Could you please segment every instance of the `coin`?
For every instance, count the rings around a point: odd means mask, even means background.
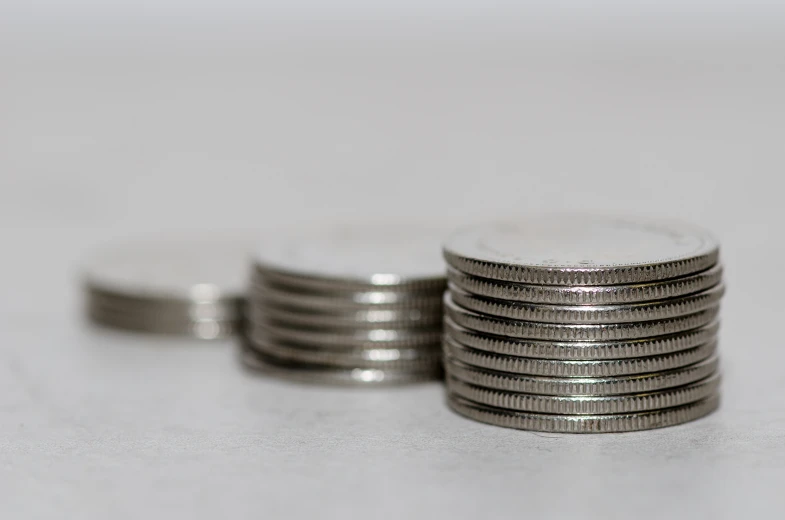
[[[521,393],[566,396],[590,395],[594,396],[628,394],[650,392],[686,385],[704,379],[716,371],[719,365],[719,358],[715,355],[703,361],[677,369],[659,372],[628,376],[593,378],[570,377],[560,378],[516,374],[473,367],[448,356],[445,361],[445,369],[448,376],[476,386],[498,390]]]
[[[431,368],[424,371],[368,369],[356,368],[350,369],[336,368],[314,365],[291,363],[258,353],[246,347],[242,347],[240,351],[241,360],[244,366],[264,374],[302,383],[356,386],[379,386],[407,384],[430,381],[441,376],[441,368]]]
[[[448,269],[448,279],[450,283],[466,292],[484,297],[523,302],[562,305],[594,305],[625,304],[674,298],[700,292],[715,286],[720,283],[723,271],[722,266],[718,264],[713,267],[695,274],[665,281],[622,285],[590,286],[571,286],[537,285],[504,282],[472,276],[453,269]]]
[[[714,340],[691,349],[664,355],[641,358],[632,358],[613,360],[579,361],[513,357],[476,350],[459,344],[449,337],[445,336],[443,346],[446,354],[468,365],[509,373],[561,377],[608,377],[664,371],[686,366],[707,359],[715,352],[718,343]]]
[[[243,299],[245,291],[244,283],[248,270],[248,260],[249,242],[244,238],[233,236],[188,237],[184,236],[162,236],[154,238],[131,240],[126,243],[118,244],[97,251],[87,263],[84,274],[85,285],[105,294],[115,294],[126,297],[134,297],[164,301],[215,301],[225,299],[234,300]]]
[[[163,316],[154,317],[148,316],[139,316],[104,308],[98,305],[88,305],[87,316],[96,325],[129,331],[169,335],[189,336],[199,339],[211,340],[224,338],[235,335],[240,331],[242,326],[241,322],[234,320],[200,320],[174,319]]]
[[[243,282],[247,269],[248,240],[231,234],[223,236],[160,236],[114,244],[95,252],[86,263],[83,278],[88,316],[96,324],[132,331],[193,336],[204,339],[215,339],[236,333],[241,327],[244,292]]]
[[[347,329],[343,330],[292,328],[269,322],[260,321],[247,323],[250,330],[260,330],[286,341],[325,348],[351,349],[360,348],[403,348],[426,347],[441,342],[442,332],[440,328],[427,329],[405,329],[387,328],[365,329]]]
[[[268,240],[255,257],[257,275],[271,281],[314,290],[346,289],[350,288],[363,290],[396,289],[431,291],[442,291],[445,285],[444,264],[440,256],[439,245],[445,235],[444,229],[423,225],[400,226],[381,225],[338,228],[288,237],[282,240]]]
[[[501,336],[535,339],[563,341],[603,341],[636,339],[677,333],[705,326],[716,318],[720,309],[716,306],[696,313],[669,319],[643,322],[590,324],[559,324],[503,319],[473,312],[456,305],[449,293],[444,296],[445,315],[461,327]]]
[[[374,368],[421,371],[441,366],[441,356],[438,347],[430,349],[417,348],[401,349],[387,349],[383,348],[375,349],[328,350],[289,343],[278,342],[270,338],[252,334],[249,338],[248,346],[253,350],[266,355],[289,362],[348,368]]]
[[[153,298],[125,297],[121,295],[109,294],[97,288],[87,288],[88,300],[91,305],[116,312],[142,317],[148,316],[152,319],[161,318],[187,320],[238,320],[242,318],[243,308],[241,302],[236,300],[220,301],[191,301],[157,300]]]
[[[677,407],[638,413],[607,415],[564,415],[544,414],[510,411],[482,405],[454,396],[448,397],[448,404],[456,413],[481,422],[498,426],[517,429],[557,433],[616,433],[638,431],[673,426],[691,421],[708,415],[719,407],[720,398],[717,393],[705,399]]]
[[[276,306],[303,311],[323,311],[344,312],[354,310],[404,310],[408,309],[431,310],[437,313],[441,312],[442,302],[442,290],[431,293],[409,293],[398,291],[354,291],[332,292],[310,292],[297,288],[284,287],[274,284],[254,284],[251,288],[252,300],[263,306]]]
[[[681,277],[708,269],[718,262],[719,248],[717,241],[705,230],[681,222],[635,218],[622,218],[594,215],[548,215],[513,221],[488,223],[465,228],[449,236],[444,246],[444,256],[448,264],[459,271],[479,277],[530,284],[557,285],[611,285],[649,282]]]
[[[292,327],[318,328],[334,330],[365,328],[398,327],[432,327],[439,326],[442,322],[442,315],[436,311],[427,312],[417,309],[395,310],[359,310],[339,312],[315,311],[307,312],[300,312],[273,306],[262,306],[255,304],[248,308],[248,317],[251,321],[260,322],[270,322]]]
[[[675,334],[631,340],[609,342],[595,341],[548,341],[508,338],[475,331],[461,327],[447,317],[445,322],[445,333],[459,343],[474,349],[505,355],[522,357],[569,360],[589,360],[629,358],[661,355],[693,348],[705,343],[716,337],[719,330],[719,322],[715,320],[703,327]]]
[[[634,413],[680,406],[707,398],[715,393],[719,386],[720,376],[715,373],[707,378],[679,387],[646,393],[636,394],[604,396],[558,396],[508,392],[484,388],[463,382],[454,378],[447,378],[447,385],[449,393],[476,403],[503,409],[536,413],[555,414],[597,415]]]
[[[450,284],[451,298],[457,305],[482,314],[526,321],[573,324],[636,322],[668,319],[695,313],[717,305],[724,293],[724,285],[719,285],[699,293],[661,301],[627,304],[601,305],[559,305],[526,303],[487,298],[468,293]]]

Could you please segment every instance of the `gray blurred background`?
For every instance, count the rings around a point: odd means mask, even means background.
[[[604,519],[630,514],[732,518],[785,505],[776,485],[785,474],[782,350],[780,281],[771,275],[783,256],[782,176],[785,165],[785,3],[757,1],[579,2],[384,2],[116,1],[0,1],[0,234],[3,243],[0,306],[0,482],[8,495],[0,504],[7,517],[128,518],[174,511],[192,518],[255,514],[474,517],[519,513],[593,515],[583,509],[588,502],[623,500],[601,512]],[[325,219],[437,218],[463,221],[564,208],[682,217],[709,227],[721,238],[729,291],[723,311],[724,408],[696,425],[655,433],[554,440],[465,422],[446,411],[439,385],[370,394],[285,387],[241,377],[228,352],[188,346],[161,348],[143,339],[97,335],[79,321],[78,261],[86,251],[110,237],[161,230],[287,227]]]

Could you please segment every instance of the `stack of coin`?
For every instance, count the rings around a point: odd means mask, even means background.
[[[237,333],[241,326],[249,247],[243,239],[231,236],[211,237],[196,237],[169,236],[133,240],[120,244],[113,244],[95,252],[87,264],[83,275],[88,317],[96,324],[131,331],[188,336],[203,339],[220,339]]]
[[[718,245],[709,232],[677,222],[592,216],[562,215],[480,225],[457,231],[445,243],[449,285],[445,300],[445,364],[449,404],[456,412],[479,421],[519,429],[558,432],[618,432],[666,427],[701,417],[713,411],[719,404],[717,343],[719,302],[724,292]]]
[[[267,240],[256,256],[250,291],[243,358],[245,365],[289,378],[311,382],[367,385],[410,382],[441,377],[442,296],[447,282],[439,245],[444,236],[439,230],[375,226],[370,227],[333,229],[291,236],[281,241]]]

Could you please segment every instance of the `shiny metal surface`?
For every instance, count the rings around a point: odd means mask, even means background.
[[[716,351],[717,339],[691,349],[658,356],[612,360],[586,360],[580,361],[527,358],[508,356],[476,350],[459,344],[447,335],[443,343],[446,354],[468,365],[510,373],[562,377],[603,377],[658,372],[686,366],[709,358]]]
[[[704,399],[715,393],[719,386],[720,376],[715,373],[707,378],[680,387],[640,394],[597,396],[559,396],[509,392],[485,388],[463,382],[454,378],[447,377],[447,385],[449,393],[476,403],[503,409],[536,413],[555,414],[595,415],[636,413],[659,409],[673,408]]]
[[[607,285],[646,282],[680,277],[705,270],[719,262],[719,244],[709,232],[691,225],[674,221],[592,215],[546,215],[525,219],[481,224],[465,228],[452,234],[444,243],[444,256],[448,264],[459,271],[484,278],[534,284],[555,285]]]
[[[638,431],[673,426],[698,419],[711,413],[719,407],[720,401],[719,394],[714,394],[702,400],[676,407],[645,412],[603,415],[561,415],[511,411],[475,403],[457,396],[448,396],[448,405],[459,414],[478,421],[498,426],[517,429],[557,433],[616,433]]]
[[[462,327],[500,336],[559,341],[608,341],[637,339],[679,333],[704,326],[712,322],[719,314],[719,307],[715,306],[696,313],[662,320],[638,322],[591,324],[559,324],[505,319],[478,313],[465,309],[455,304],[449,292],[444,299],[446,316]]]
[[[597,396],[639,393],[656,391],[685,385],[705,378],[717,370],[719,365],[719,358],[715,355],[703,361],[677,369],[629,376],[603,377],[550,377],[526,375],[479,368],[461,362],[450,356],[446,356],[444,365],[447,376],[455,378],[469,384],[490,389],[531,394],[570,396],[592,395]]]
[[[628,304],[602,305],[564,305],[536,304],[524,302],[513,302],[476,296],[460,289],[453,285],[449,286],[451,298],[457,305],[476,312],[488,315],[518,320],[541,322],[571,324],[616,323],[625,322],[638,322],[669,319],[695,313],[717,305],[725,292],[724,286],[720,284],[699,293],[666,300]]]
[[[272,376],[301,383],[347,386],[381,386],[407,384],[431,381],[441,377],[441,368],[429,368],[423,371],[368,368],[339,368],[320,365],[314,365],[299,363],[292,363],[262,354],[243,346],[240,350],[240,358],[243,365],[264,375]]]
[[[534,303],[565,305],[595,305],[624,304],[669,299],[700,292],[719,284],[722,277],[723,267],[718,264],[704,271],[669,280],[634,284],[598,286],[562,285],[535,285],[500,281],[474,276],[449,268],[447,273],[449,282],[466,292],[479,296],[504,300]]]
[[[628,340],[612,341],[552,341],[512,338],[475,331],[459,326],[448,317],[445,321],[445,333],[458,342],[471,348],[498,354],[522,357],[567,360],[592,360],[646,357],[668,354],[696,347],[709,341],[718,335],[720,327],[719,321],[715,320],[702,327],[675,334]]]
[[[282,240],[268,240],[254,257],[255,267],[259,275],[272,281],[316,289],[346,289],[375,290],[381,288],[405,288],[413,290],[438,290],[445,285],[444,264],[439,251],[439,245],[449,231],[438,227],[387,224],[363,225],[310,231],[290,236]]]

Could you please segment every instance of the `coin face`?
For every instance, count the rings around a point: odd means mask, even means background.
[[[207,300],[223,298],[239,298],[244,292],[244,286],[248,273],[250,243],[238,237],[211,236],[207,237],[160,237],[138,240],[107,247],[97,252],[87,264],[85,276],[88,286],[120,294],[144,297]]]
[[[445,236],[445,230],[426,226],[421,227],[381,225],[362,227],[346,227],[288,237],[278,241],[268,241],[255,255],[258,270],[263,273],[278,273],[295,277],[325,279],[378,286],[392,286],[420,280],[444,280],[445,270],[439,247]]]
[[[585,285],[590,284],[631,283],[676,277],[707,269],[716,263],[718,255],[718,243],[709,233],[699,228],[681,222],[585,215],[559,215],[529,218],[518,221],[496,222],[465,228],[450,236],[444,246],[445,257],[452,266],[463,272],[488,278],[533,283]]]

